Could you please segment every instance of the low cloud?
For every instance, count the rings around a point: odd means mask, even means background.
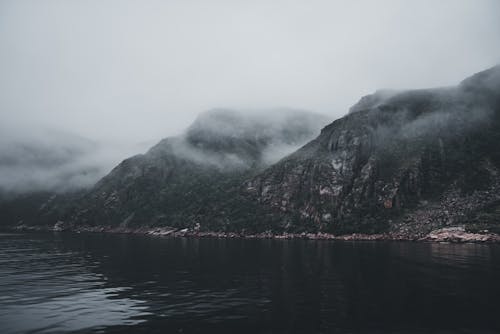
[[[0,191],[8,193],[18,193],[42,191],[61,192],[90,187],[100,178],[104,175],[118,162],[131,153],[129,146],[125,148],[118,145],[103,144],[75,135],[51,129],[43,129],[26,126],[17,126],[16,130],[3,124],[0,128]]]
[[[282,158],[318,135],[321,128],[331,120],[321,115],[295,110],[239,111],[222,109],[201,113],[194,123],[182,135],[164,139],[150,149],[150,156],[163,158],[173,155],[197,164],[210,165],[221,169],[234,168],[246,169],[252,167],[268,165]],[[0,129],[0,191],[8,193],[22,193],[39,191],[62,192],[91,187],[121,161],[130,156],[144,152],[151,146],[152,142],[144,142],[140,144],[101,142],[94,141],[80,136],[50,129],[44,129],[26,125],[9,126],[3,125]]]
[[[219,109],[215,109],[201,114],[182,136],[174,150],[177,155],[194,161],[198,163],[211,164],[221,168],[231,168],[235,167],[244,168],[269,165],[291,153],[319,134],[321,128],[326,125],[332,120],[322,115],[294,109],[281,109],[252,111]]]

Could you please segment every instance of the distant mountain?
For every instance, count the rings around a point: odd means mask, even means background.
[[[497,66],[468,78],[455,87],[406,91],[382,91],[361,99],[346,116],[325,127],[317,138],[246,183],[245,190],[259,204],[275,213],[278,230],[304,231],[326,231],[336,233],[369,233],[388,232],[403,236],[420,236],[442,226],[466,225],[469,230],[487,230],[500,232],[500,83],[500,67]]]
[[[104,145],[77,135],[48,128],[30,126],[29,124],[15,125],[4,123],[0,125],[0,226],[8,224],[52,224],[59,219],[72,199],[91,187],[101,178],[108,173],[112,166],[116,164],[116,157],[128,150],[130,145]]]
[[[93,185],[105,172],[100,164],[96,163],[92,158],[99,147],[96,143],[84,138],[59,131],[43,129],[30,129],[14,132],[5,126],[0,126],[0,192],[16,194],[41,191],[54,192],[61,192]]]
[[[21,224],[54,223],[64,211],[65,203],[79,190],[91,186],[106,173],[102,165],[93,158],[98,148],[96,143],[81,137],[58,131],[38,128],[26,128],[16,127],[16,133],[8,125],[4,123],[0,127],[0,225],[11,224]]]

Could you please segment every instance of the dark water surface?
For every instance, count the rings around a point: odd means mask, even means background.
[[[0,333],[108,332],[147,333],[410,333],[492,333],[500,331],[500,245],[411,243],[407,242],[343,242],[292,240],[167,239],[127,235],[71,234],[0,234]]]

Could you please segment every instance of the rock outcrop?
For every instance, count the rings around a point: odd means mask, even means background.
[[[463,226],[458,226],[456,227],[451,227],[443,228],[436,230],[432,231],[421,240],[427,241],[440,242],[456,242],[460,243],[465,242],[500,242],[500,234],[488,233],[488,231],[480,231],[483,233],[475,233],[467,232]]]
[[[279,228],[294,231],[323,231],[335,233],[374,233],[389,232],[397,235],[422,236],[437,228],[464,223],[468,228],[477,230],[484,229],[500,232],[500,149],[500,67],[495,67],[466,79],[456,87],[384,93],[377,92],[376,96],[363,98],[347,115],[324,128],[319,137],[246,183],[244,190],[263,206],[269,208],[279,217]]]

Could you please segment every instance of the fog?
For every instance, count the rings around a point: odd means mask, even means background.
[[[332,121],[323,115],[300,110],[286,109],[264,110],[232,110],[216,109],[200,114],[195,121],[181,137],[177,144],[172,146],[174,154],[184,159],[188,159],[197,163],[213,165],[223,169],[245,169],[260,166],[268,166],[296,150],[319,134],[322,127]]]
[[[479,130],[486,131],[488,124],[494,121],[495,109],[500,101],[500,65],[498,65],[469,77],[458,85],[431,89],[409,90],[400,92],[396,91],[379,91],[372,95],[366,96],[350,109],[350,113],[363,112],[369,111],[369,117],[373,119],[372,139],[380,149],[393,150],[393,144],[399,140],[406,140],[408,144],[415,140],[422,141],[438,141],[442,144],[443,140],[454,140],[466,138],[468,133]]]
[[[134,150],[132,146],[124,146],[114,142],[101,143],[55,129],[31,128],[26,133],[0,124],[0,131],[2,139],[0,143],[0,193],[20,193],[36,191],[64,192],[91,186],[101,177],[107,173],[117,162],[127,156],[130,150]],[[140,151],[145,149],[144,145],[136,145],[135,150]]]
[[[0,0],[0,114],[2,126],[0,137],[0,188],[17,179],[26,181],[25,175],[41,175],[34,178],[41,188],[45,179],[68,180],[57,176],[56,170],[64,166],[64,175],[76,164],[89,170],[81,184],[89,183],[125,157],[142,152],[162,138],[182,133],[202,111],[219,107],[243,110],[257,110],[289,107],[315,111],[334,119],[344,115],[359,98],[378,89],[404,89],[455,85],[464,78],[500,62],[500,1],[491,0],[395,1],[373,1],[215,0],[211,1],[99,0],[78,1],[58,0]],[[35,167],[46,162],[18,156],[20,142],[25,146],[44,144],[57,163],[43,172]],[[61,154],[73,146],[80,147],[69,155]],[[17,157],[17,164],[12,164],[11,157]]]

